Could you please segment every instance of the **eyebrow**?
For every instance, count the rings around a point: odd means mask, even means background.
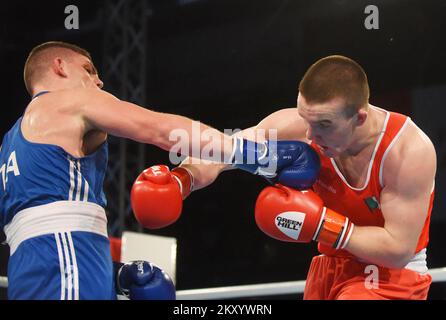
[[[331,124],[332,122],[333,121],[326,119],[322,119],[324,120],[318,120],[314,122],[321,124],[323,123],[324,124]]]
[[[87,66],[92,69],[94,74],[98,74],[98,72],[96,68],[93,64],[93,63],[89,61],[84,63],[84,67]]]
[[[321,124],[332,124],[333,122],[332,120],[328,119],[323,119],[319,120],[313,121],[310,122]],[[301,113],[299,111],[299,114],[301,117],[305,119],[306,118],[302,117]],[[299,106],[298,109],[300,108]]]

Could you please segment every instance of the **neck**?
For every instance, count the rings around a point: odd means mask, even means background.
[[[354,130],[352,139],[353,143],[348,147],[344,153],[344,157],[349,157],[358,155],[362,151],[369,147],[374,145],[378,136],[381,132],[381,129],[378,112],[369,104],[367,118],[362,126],[358,127]]]
[[[61,90],[68,89],[67,85],[68,84],[61,81],[47,81],[35,85],[32,94],[33,96],[43,91],[50,91],[52,92]]]

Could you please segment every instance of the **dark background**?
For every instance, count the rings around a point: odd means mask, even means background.
[[[446,1],[406,1],[318,0],[313,1],[289,0],[161,0],[148,2],[152,12],[148,17],[147,106],[155,110],[180,114],[199,120],[219,129],[251,127],[269,114],[284,107],[295,106],[298,83],[306,69],[318,59],[331,54],[341,54],[351,57],[361,64],[368,74],[371,90],[371,103],[390,110],[408,114],[429,135],[437,149],[438,163],[436,199],[431,226],[431,242],[428,251],[428,263],[431,268],[446,266],[446,226],[444,193],[446,176],[446,135],[444,122],[446,93],[445,62]],[[178,239],[177,286],[178,290],[305,279],[311,257],[317,253],[315,244],[296,244],[282,243],[269,238],[258,230],[253,219],[253,209],[257,194],[267,184],[258,177],[239,171],[224,173],[211,187],[196,192],[186,201],[181,219],[174,225],[163,230],[149,233],[174,237]],[[36,45],[48,40],[60,40],[75,43],[89,50],[101,74],[103,63],[104,16],[103,9],[105,1],[28,1],[3,1],[0,7],[1,90],[0,137],[6,132],[23,112],[29,100],[22,79],[23,66],[28,53]],[[64,30],[65,5],[76,4],[80,12],[80,30]],[[380,11],[380,30],[366,30],[364,8],[370,4],[377,5]],[[147,166],[168,162],[168,153],[149,145],[147,152]],[[430,298],[445,299],[446,291],[442,284],[433,284]],[[0,273],[5,276],[8,252],[7,246],[2,246]],[[128,218],[126,230],[137,230],[133,217]]]

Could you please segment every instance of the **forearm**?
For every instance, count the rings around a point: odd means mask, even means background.
[[[165,150],[187,156],[214,161],[221,163],[229,160],[233,150],[233,138],[219,131],[204,124],[179,115],[168,114],[164,115],[166,121],[161,121],[156,124],[157,129],[155,135],[147,136],[148,139],[153,139],[148,143],[153,143]]]
[[[223,163],[207,161],[197,158],[188,157],[182,162],[181,166],[189,170],[193,177],[194,183],[193,190],[198,190],[206,187],[213,183],[221,173],[225,171],[235,169],[232,165]],[[257,140],[264,141],[261,139],[256,139],[256,132],[254,127],[252,127],[236,133],[232,136],[241,136],[253,140]]]
[[[385,228],[370,226],[355,226],[350,239],[345,249],[360,259],[372,264],[376,264],[384,267],[395,268],[403,268],[408,263],[414,252],[408,248],[403,246],[401,242],[393,237]]]
[[[192,164],[192,158],[188,158],[180,166],[188,169],[192,176],[194,180],[193,191],[195,191],[206,187],[213,183],[216,180],[220,173],[232,167],[229,165],[216,163],[204,164],[203,163],[197,164]]]

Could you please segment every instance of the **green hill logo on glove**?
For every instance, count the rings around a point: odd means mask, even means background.
[[[305,218],[305,213],[293,211],[287,211],[289,212],[284,212],[278,215],[275,220],[275,224],[280,231],[292,239],[297,240],[299,237]]]

